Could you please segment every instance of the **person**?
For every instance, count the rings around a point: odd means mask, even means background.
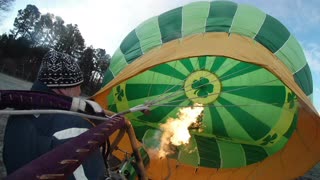
[[[35,114],[33,115],[19,115],[9,117],[4,136],[4,146],[3,159],[8,175],[45,153],[53,149],[63,143],[93,127],[93,124],[86,120],[78,116],[62,114],[43,114],[39,115]],[[75,97],[80,96],[81,92],[80,86],[83,82],[83,75],[76,61],[70,56],[66,54],[58,52],[54,50],[51,50],[44,55],[38,74],[37,79],[34,83],[31,89],[33,91],[39,91],[53,93],[66,96]],[[67,179],[103,179],[105,168],[102,156],[100,152],[96,151]]]

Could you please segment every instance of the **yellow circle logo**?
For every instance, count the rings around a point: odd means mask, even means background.
[[[195,103],[206,104],[208,104],[215,101],[218,97],[221,91],[221,83],[217,76],[215,74],[208,71],[203,70],[199,70],[189,75],[185,82],[184,87],[186,95],[189,99]]]

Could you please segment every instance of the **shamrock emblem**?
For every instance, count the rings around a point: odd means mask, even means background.
[[[296,98],[296,95],[293,93],[292,92],[288,93],[288,95],[287,102],[290,103],[289,107],[290,109],[294,107],[294,103],[296,102],[294,102]]]
[[[266,145],[270,143],[274,143],[274,141],[278,136],[275,132],[275,134],[271,135],[273,136],[269,135],[263,139],[264,142],[260,145]]]
[[[122,101],[123,96],[124,98],[124,93],[123,88],[122,90],[120,86],[117,86],[116,91],[118,91],[114,94],[116,95],[118,100],[121,101]]]
[[[206,78],[202,77],[198,80],[194,80],[192,86],[192,90],[193,88],[195,90],[194,94],[197,94],[198,97],[200,97],[204,98],[208,96],[208,94],[213,92],[214,88],[215,87],[211,84],[209,84],[209,80]]]

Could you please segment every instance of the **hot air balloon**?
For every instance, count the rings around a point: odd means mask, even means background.
[[[137,138],[143,147],[150,150],[159,148],[162,132],[161,125],[166,123],[170,117],[174,117],[182,107],[193,107],[200,103],[203,110],[194,123],[187,128],[191,136],[187,144],[172,147],[173,152],[164,158],[151,158],[151,163],[147,170],[148,176],[152,179],[177,178],[238,179],[293,179],[301,176],[320,160],[319,127],[319,116],[312,103],[312,77],[301,46],[288,29],[275,18],[254,7],[229,1],[207,1],[187,4],[146,20],[128,34],[112,57],[111,64],[105,75],[103,88],[92,97],[102,106],[114,112],[122,112],[141,105],[149,108],[150,114],[138,111],[124,115],[132,122]],[[118,147],[131,151],[124,139]]]

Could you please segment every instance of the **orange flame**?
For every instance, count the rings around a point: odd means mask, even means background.
[[[197,119],[204,109],[201,104],[195,104],[194,107],[188,107],[180,109],[178,113],[177,114],[178,118],[169,118],[165,124],[160,125],[161,130],[162,128],[163,133],[161,138],[160,149],[158,154],[160,158],[170,154],[174,153],[174,146],[178,146],[184,144],[188,144],[191,136],[188,129],[190,125],[197,122]]]

